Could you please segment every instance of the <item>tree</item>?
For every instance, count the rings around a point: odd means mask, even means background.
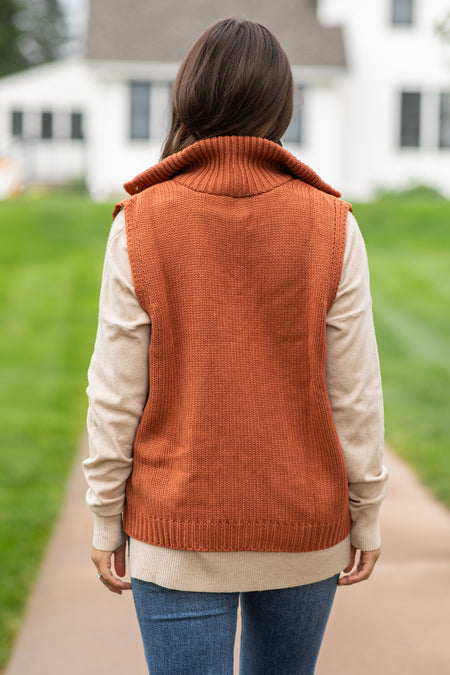
[[[437,32],[443,41],[449,43],[450,41],[450,12],[448,12],[444,18],[439,22],[435,26]]]
[[[61,7],[59,0],[1,0],[0,7],[0,74],[7,74],[28,66],[55,60],[61,56],[62,49],[69,38],[69,34],[66,17]]]
[[[21,32],[15,22],[15,17],[17,16],[19,9],[17,0],[1,0],[0,5],[0,76],[2,76],[21,69],[27,66],[27,60],[19,48],[19,44],[21,37]]]

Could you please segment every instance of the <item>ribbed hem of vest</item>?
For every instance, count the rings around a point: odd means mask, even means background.
[[[350,518],[344,522],[321,524],[250,522],[240,522],[236,523],[224,522],[173,521],[148,518],[147,515],[136,513],[124,513],[124,530],[129,536],[142,542],[173,549],[209,552],[208,551],[226,552],[230,551],[293,552],[304,552],[320,550],[332,547],[347,537],[351,528]],[[252,542],[251,548],[247,542]]]

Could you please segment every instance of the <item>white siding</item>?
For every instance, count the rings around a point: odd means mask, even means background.
[[[343,177],[342,190],[352,198],[369,198],[378,187],[405,187],[415,181],[435,185],[450,197],[450,151],[438,147],[439,111],[437,105],[440,92],[450,90],[450,47],[443,44],[437,36],[434,28],[437,21],[443,18],[448,10],[448,2],[444,0],[415,0],[414,26],[393,26],[391,22],[391,0],[364,2],[357,0],[319,0],[320,19],[327,23],[343,24],[349,63],[348,77],[340,92],[346,111],[342,132],[348,165]],[[420,148],[403,148],[399,147],[400,97],[402,91],[419,91],[422,95],[421,144]]]
[[[96,80],[95,96],[92,108],[91,128],[88,165],[88,183],[92,194],[95,199],[124,196],[123,184],[158,161],[169,118],[169,85],[174,79],[177,68],[176,64],[162,66],[158,64],[140,64],[102,63],[92,65]],[[151,82],[150,105],[150,140],[130,139],[130,92],[129,81],[139,79]]]
[[[86,154],[86,141],[70,139],[71,123],[71,113],[76,112],[82,113],[85,136],[91,101],[92,83],[87,64],[78,60],[68,60],[27,70],[0,80],[0,157],[11,158],[19,162],[21,178],[24,183],[58,183],[81,177],[85,174]],[[53,137],[49,139],[41,139],[41,120],[43,111],[51,112],[53,117]],[[12,110],[23,111],[23,136],[13,138],[11,127]]]

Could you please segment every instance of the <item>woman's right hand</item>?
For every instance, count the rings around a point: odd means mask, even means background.
[[[119,579],[113,575],[112,568],[112,563],[114,558],[114,568],[117,575],[123,577],[126,571],[126,564],[125,560],[126,542],[113,551],[103,551],[93,548],[91,558],[97,570],[100,580],[108,590],[114,593],[121,594],[123,590],[131,590],[131,583]]]
[[[351,560],[348,566],[343,571],[346,575],[341,577],[338,581],[338,585],[342,586],[355,584],[368,579],[372,573],[375,565],[381,553],[381,548],[371,551],[361,551],[356,569],[352,572],[355,563],[357,550],[352,544],[351,549]]]

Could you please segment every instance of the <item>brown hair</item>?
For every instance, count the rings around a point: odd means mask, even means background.
[[[246,19],[226,18],[216,22],[204,31],[191,48],[180,67],[172,91],[172,116],[171,127],[165,140],[161,160],[201,139],[224,135],[247,135],[263,137],[278,143],[289,125],[293,112],[293,99],[294,87],[292,73],[288,57],[275,36],[263,25]]]

